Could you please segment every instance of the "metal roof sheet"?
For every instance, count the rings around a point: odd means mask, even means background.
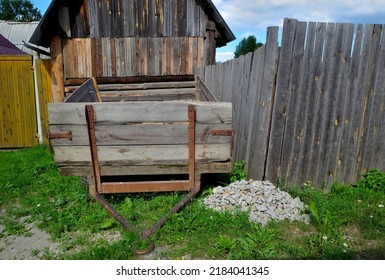
[[[0,21],[0,34],[2,35],[15,45],[18,48],[28,54],[32,54],[32,50],[29,49],[24,46],[24,42],[28,42],[35,30],[39,23],[40,22],[24,22],[4,21]]]

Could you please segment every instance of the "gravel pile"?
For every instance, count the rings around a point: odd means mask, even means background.
[[[216,187],[213,191],[213,195],[205,198],[204,203],[207,207],[219,211],[239,211],[248,212],[250,221],[264,225],[267,225],[272,219],[277,220],[283,220],[287,219],[291,221],[301,221],[309,224],[310,216],[302,213],[307,209],[303,202],[301,202],[299,198],[293,198],[287,193],[274,186],[273,184],[267,181],[256,181],[250,180],[248,181],[238,181],[233,183],[226,187]]]

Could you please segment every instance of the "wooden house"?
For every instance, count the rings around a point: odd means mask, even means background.
[[[208,65],[215,64],[215,49],[236,39],[211,0],[75,0],[71,1],[53,0],[29,42],[42,47],[50,47],[52,71],[53,95],[55,103],[63,101],[65,96],[90,77],[95,77],[104,97],[111,97],[115,101],[129,91],[146,88],[142,83],[159,82],[170,82],[182,95],[187,92],[180,88],[189,88],[194,81],[194,68]],[[149,86],[160,92],[166,85]],[[176,81],[186,83],[176,85]],[[129,87],[130,82],[137,85]]]

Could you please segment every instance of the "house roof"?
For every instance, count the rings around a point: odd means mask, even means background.
[[[51,46],[50,45],[51,35],[49,31],[53,29],[57,23],[57,16],[61,7],[65,5],[68,5],[68,1],[62,0],[53,0],[45,13],[39,23],[29,42],[35,45],[40,46],[47,48]],[[209,16],[210,20],[214,22],[219,33],[223,41],[221,45],[225,45],[229,42],[235,40],[235,36],[211,0],[197,0],[201,5],[205,13]]]
[[[0,55],[29,55],[16,47],[18,46],[16,46],[8,40],[2,35],[0,33]]]
[[[24,42],[28,42],[35,30],[39,23],[40,22],[25,22],[5,21],[0,21],[0,34],[6,38],[12,43],[19,49],[28,54],[32,54],[32,50],[28,49],[24,44]]]

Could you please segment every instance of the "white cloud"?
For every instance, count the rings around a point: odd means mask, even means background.
[[[302,21],[325,22],[337,22],[368,23],[385,23],[385,0],[314,0],[312,1],[302,0],[212,0],[236,36],[238,41],[251,34],[255,35],[259,41],[264,42],[266,34],[267,27],[272,26],[277,26],[282,27],[284,18],[294,18]],[[231,47],[227,47],[223,51],[229,52]],[[234,48],[234,44],[232,44],[232,49]]]
[[[219,51],[218,49],[216,56],[216,61],[219,62],[225,62],[234,58],[234,52],[228,51]]]

